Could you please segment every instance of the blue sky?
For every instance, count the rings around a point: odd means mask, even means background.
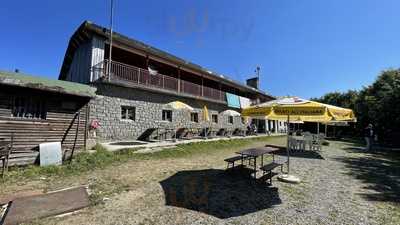
[[[261,67],[262,88],[273,95],[295,95],[307,98],[319,96],[329,91],[343,91],[349,89],[358,89],[373,82],[378,73],[384,69],[400,67],[400,16],[399,12],[400,0],[262,0],[256,1],[210,0],[194,1],[186,0],[164,1],[148,0],[144,1],[116,0],[115,17],[115,30],[126,35],[228,76],[239,81],[243,81],[252,75],[257,64]],[[61,1],[27,0],[25,1],[2,1],[0,9],[0,70],[13,70],[17,67],[23,72],[57,79],[69,38],[77,27],[86,19],[104,26],[109,26],[109,0],[75,0]]]

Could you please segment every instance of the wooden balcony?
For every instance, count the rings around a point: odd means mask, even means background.
[[[117,62],[111,62],[111,71],[110,76],[108,76],[108,68],[110,63],[106,60],[92,68],[93,82],[101,78],[111,81],[122,82],[140,86],[164,90],[176,93],[177,94],[189,95],[195,97],[201,97],[220,102],[226,102],[225,92],[209,87],[200,85],[187,81],[170,76],[164,75],[159,73],[155,74],[151,74],[148,70],[143,69],[133,66]]]

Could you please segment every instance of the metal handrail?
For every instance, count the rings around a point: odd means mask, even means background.
[[[111,80],[120,80],[141,85],[154,87],[176,92],[179,93],[183,93],[207,98],[221,101],[225,101],[225,92],[220,90],[215,89],[210,87],[204,86],[170,76],[165,75],[160,73],[152,74],[147,70],[134,66],[114,61],[111,62],[111,73],[107,75],[108,71],[109,64],[108,60],[104,60],[92,68],[93,76],[93,80],[99,79],[102,77]]]

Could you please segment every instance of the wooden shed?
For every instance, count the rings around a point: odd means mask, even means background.
[[[37,160],[39,151],[38,147],[40,143],[49,142],[61,142],[63,150],[70,149],[75,145],[76,149],[84,149],[86,145],[87,130],[88,106],[90,99],[94,97],[96,89],[87,85],[64,81],[48,79],[16,73],[0,71],[0,139],[10,139],[12,132],[14,135],[14,144],[15,148],[10,157],[10,165],[20,165],[33,163]]]

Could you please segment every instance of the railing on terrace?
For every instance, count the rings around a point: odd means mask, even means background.
[[[212,88],[204,86],[158,73],[156,74],[152,74],[147,70],[143,69],[134,66],[112,61],[111,66],[110,81],[122,81],[134,84],[139,85],[162,89],[172,91],[178,93],[183,93],[199,97],[204,97],[210,99],[221,101],[226,101],[225,96],[225,92]],[[93,80],[96,80],[102,77],[108,78],[108,66],[110,65],[106,59],[92,68]]]

